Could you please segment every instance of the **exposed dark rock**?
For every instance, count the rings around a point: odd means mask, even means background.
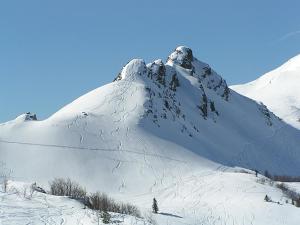
[[[187,47],[183,46],[178,46],[173,53],[168,57],[168,61],[170,61],[181,66],[182,67],[186,69],[192,69],[193,67],[192,63],[194,58],[193,59],[193,54],[191,49]]]

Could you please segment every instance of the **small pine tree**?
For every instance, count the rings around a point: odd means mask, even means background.
[[[269,196],[267,194],[264,199],[266,202],[270,202],[271,200]]]
[[[264,175],[265,177],[270,178],[271,178],[271,176],[269,172],[267,171],[269,170],[265,170]]]
[[[110,223],[111,218],[110,214],[106,211],[103,211],[101,217],[102,217],[102,221],[105,225],[106,224]]]
[[[154,198],[153,197],[153,202],[152,207],[153,213],[158,213],[159,209],[158,208],[157,200]]]

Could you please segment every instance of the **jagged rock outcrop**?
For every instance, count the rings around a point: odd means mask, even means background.
[[[178,46],[174,51],[168,58],[168,62],[172,64],[178,65],[185,69],[189,70],[191,76],[198,77],[200,83],[205,87],[209,89],[213,89],[217,94],[221,96],[228,102],[230,91],[227,84],[225,80],[214,71],[213,71],[209,65],[200,61],[194,57],[191,49],[187,47],[183,46]]]
[[[150,77],[154,79],[160,84],[164,86],[165,86],[165,82],[166,70],[165,66],[161,59],[157,59],[159,60],[156,60],[152,63],[149,65],[148,65]]]
[[[37,117],[36,114],[35,114],[28,112],[27,112],[25,116],[25,121],[37,121]]]
[[[122,70],[114,81],[119,81],[125,79],[135,79],[139,77],[142,79],[149,79],[150,81],[147,90],[149,99],[145,107],[145,111],[147,116],[152,118],[153,122],[157,124],[160,119],[164,119],[171,118],[174,122],[176,117],[184,120],[188,119],[185,114],[181,106],[180,100],[177,99],[176,94],[177,91],[180,86],[180,76],[185,76],[184,74],[194,77],[198,83],[197,87],[199,98],[199,105],[195,105],[195,108],[199,108],[200,114],[204,119],[212,118],[215,122],[215,117],[219,115],[217,108],[218,107],[207,93],[207,89],[212,90],[228,102],[230,91],[225,80],[214,71],[213,71],[209,65],[200,61],[193,56],[193,52],[190,48],[183,46],[179,46],[169,56],[166,64],[160,59],[146,65],[144,61],[140,59],[131,60]],[[158,98],[160,100],[154,100],[154,98]],[[161,100],[160,104],[156,103]]]
[[[186,69],[192,69],[193,67],[192,63],[194,59],[192,51],[190,48],[183,46],[178,46],[173,53],[169,56],[167,61],[170,61],[181,66],[182,67]]]

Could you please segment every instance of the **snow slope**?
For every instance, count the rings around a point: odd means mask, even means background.
[[[27,224],[36,225],[40,224],[63,225],[95,225],[103,224],[100,216],[98,212],[88,209],[78,201],[70,199],[66,197],[53,196],[46,194],[35,192],[31,195],[30,190],[30,185],[25,183],[17,182],[9,182],[9,189],[7,193],[0,193],[0,225],[16,225]],[[111,224],[115,224],[130,225],[134,224],[139,225],[149,225],[146,219],[143,219],[115,213],[111,213]]]
[[[153,192],[158,200],[160,210],[159,214],[152,214],[150,210],[151,202],[151,195],[120,195],[119,199],[132,202],[139,206],[143,213],[143,218],[137,218],[126,215],[111,213],[112,217],[112,224],[129,225],[172,224],[176,225],[187,224],[203,224],[207,225],[216,224],[244,224],[263,225],[267,224],[280,225],[298,225],[300,220],[299,209],[291,204],[291,199],[284,196],[280,190],[271,185],[266,182],[261,181],[266,178],[261,176],[257,177],[250,171],[245,171],[242,173],[240,169],[229,169],[209,172],[208,171],[186,176],[181,180],[167,187],[159,189]],[[10,182],[7,194],[0,192],[0,225],[7,225],[35,224],[70,225],[94,225],[103,223],[96,212],[85,208],[82,204],[74,200],[64,197],[53,196],[36,192],[30,195],[30,184],[15,182]],[[272,199],[272,202],[263,201],[266,194]]]
[[[300,129],[300,62],[300,54],[291,59],[287,62],[278,68],[270,72],[251,82],[245,84],[232,86],[230,87],[239,93],[248,97],[262,102],[269,107],[269,109],[289,124],[299,129]]]
[[[224,166],[237,166],[279,174],[298,175],[300,171],[300,153],[298,149],[300,142],[300,132],[281,121],[265,107],[229,89],[225,80],[206,64],[195,58],[190,48],[179,46],[168,58],[167,63],[157,60],[148,64],[140,59],[134,59],[127,64],[113,82],[88,93],[63,108],[44,121],[28,120],[26,114],[16,119],[0,125],[0,159],[13,171],[14,179],[40,183],[46,185],[49,180],[55,177],[71,177],[88,187],[90,191],[98,190],[147,208],[153,196],[158,196],[163,212],[174,214],[181,212],[187,213],[181,223],[196,224],[200,221],[215,221],[211,224],[222,224],[232,216],[240,225],[245,218],[238,215],[236,208],[239,203],[229,203],[228,199],[237,194],[242,186],[238,200],[246,198],[243,193],[251,190],[256,184],[252,179],[244,181],[244,177],[223,173]],[[270,220],[275,224],[284,219],[282,214],[276,214],[283,209],[271,206],[263,209],[270,210]],[[253,214],[260,213],[247,202],[240,215],[246,215],[251,219]],[[178,224],[178,217],[169,217],[169,224]],[[215,211],[216,198],[220,199],[222,207]],[[295,218],[294,211],[286,209],[291,218]],[[204,211],[183,212],[186,208]],[[264,224],[260,216],[254,224]],[[215,194],[209,191],[213,189],[216,194],[215,198],[208,197]],[[261,202],[262,198],[259,194],[257,201]],[[202,181],[208,175],[207,182]]]

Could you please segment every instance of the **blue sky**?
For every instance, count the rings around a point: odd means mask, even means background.
[[[155,0],[150,1],[134,0],[127,1],[73,0],[53,0],[49,1],[33,0],[0,1],[0,122],[7,121],[26,111],[36,112],[39,118],[46,118],[63,106],[83,94],[112,80],[126,62],[133,58],[144,58],[147,62],[159,58],[165,59],[177,45],[186,45],[192,48],[197,58],[208,63],[224,77],[229,84],[248,82],[268,71],[275,68],[288,59],[300,53],[300,1],[284,0],[286,1],[259,0],[245,1],[239,0],[215,1],[187,0],[183,1]]]

